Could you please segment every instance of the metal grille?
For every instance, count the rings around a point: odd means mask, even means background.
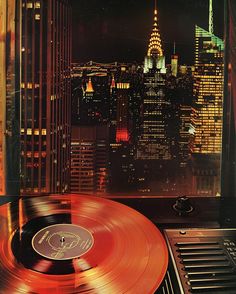
[[[166,234],[168,246],[169,246],[170,254],[181,289],[180,293],[223,294],[236,294],[236,230],[208,230],[186,230],[183,237],[183,231],[173,230],[169,230],[172,234]]]
[[[190,288],[190,292],[195,293],[199,293],[208,292],[217,293],[214,291],[222,291],[224,294],[226,290],[235,291],[231,293],[236,293],[236,274],[234,266],[231,262],[230,258],[224,250],[222,245],[217,242],[204,242],[200,243],[192,242],[182,242],[176,244],[177,250],[179,253],[180,262],[183,266],[182,269],[185,273],[184,277],[185,277]]]

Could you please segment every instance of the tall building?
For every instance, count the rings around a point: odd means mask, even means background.
[[[181,165],[184,166],[190,158],[191,151],[193,142],[193,136],[191,133],[193,129],[191,120],[193,111],[192,102],[193,104],[193,99],[192,95],[193,91],[193,77],[191,73],[187,74],[178,76],[177,81],[178,86],[177,87],[177,93],[179,97],[179,104],[180,102],[179,109],[180,120],[179,133],[179,154]]]
[[[147,56],[145,57],[144,70],[144,80],[145,92],[143,100],[143,112],[142,114],[143,120],[141,128],[141,135],[138,144],[137,159],[146,160],[162,159],[165,160],[171,158],[170,150],[170,146],[167,135],[167,125],[166,120],[168,116],[167,110],[170,105],[165,96],[165,83],[166,75],[165,58],[163,54],[159,29],[158,24],[157,10],[155,6],[154,15],[154,21],[148,48]]]
[[[130,83],[126,82],[121,82],[117,83],[117,115],[116,142],[128,142],[129,140],[129,119],[128,115],[129,107],[129,94],[128,92],[130,87]]]
[[[21,175],[22,178],[21,189],[22,194],[32,194],[65,192],[69,191],[70,163],[70,118],[71,83],[70,74],[71,52],[71,10],[67,0],[39,0],[35,1],[29,0],[22,0],[22,7],[21,70]]]
[[[85,81],[84,86],[83,88],[82,86],[83,94],[78,101],[78,108],[79,118],[80,124],[90,124],[95,123],[96,116],[95,115],[96,110],[95,112],[96,103],[94,103],[94,89],[91,77],[89,77],[88,81]]]
[[[108,175],[108,161],[109,139],[108,125],[98,126],[76,126],[72,127],[71,156],[71,193],[88,193],[90,194],[95,193],[104,193],[107,191]]]
[[[19,80],[20,76],[19,65],[20,65],[19,50],[20,42],[19,44],[20,25],[19,21],[21,16],[20,11],[20,1],[1,0],[0,5],[0,195],[19,195],[19,176],[20,172],[19,165],[19,155],[20,131],[19,127],[20,117],[19,90],[20,84]]]
[[[195,126],[195,140],[193,148],[193,153],[210,154],[221,153],[222,114],[223,92],[223,54],[224,46],[223,41],[212,33],[196,26],[195,31],[195,64],[194,85],[195,107],[197,114],[194,122]]]
[[[209,26],[208,31],[198,26],[195,27],[195,62],[194,85],[194,113],[192,123],[194,130],[194,142],[192,150],[194,181],[195,190],[196,194],[214,195],[218,194],[220,190],[220,161],[222,130],[223,96],[223,56],[224,44],[221,39],[214,35],[213,30],[213,19],[212,0],[209,0]],[[208,162],[204,165],[198,162]]]
[[[89,72],[88,70],[84,70],[82,77],[82,88],[83,94],[78,96],[78,119],[79,125],[94,125],[107,123],[109,115],[109,96],[110,98],[109,79],[107,73],[93,72]],[[75,88],[79,90],[81,85]],[[77,84],[79,84],[79,79],[77,79]]]
[[[171,69],[172,75],[176,77],[178,72],[178,55],[174,54],[171,56]]]

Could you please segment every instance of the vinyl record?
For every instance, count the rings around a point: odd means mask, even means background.
[[[166,244],[159,230],[146,218],[135,210],[116,202],[101,198],[76,195],[54,195],[50,196],[25,198],[13,203],[0,207],[0,222],[1,226],[0,243],[0,272],[1,276],[0,293],[106,293],[110,294],[127,293],[154,293],[162,281],[167,268],[168,256]]]

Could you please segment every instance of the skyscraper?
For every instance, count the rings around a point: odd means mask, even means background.
[[[70,106],[71,92],[70,88],[71,84],[70,75],[71,49],[71,11],[67,0],[46,1],[42,0],[35,1],[29,0],[22,0],[22,35],[21,42],[22,46],[21,51],[22,67],[21,74],[21,104],[22,108],[21,119],[21,161],[22,193],[36,194],[45,192],[49,193],[64,192],[69,191],[70,161]]]
[[[19,66],[19,41],[20,27],[19,23],[20,15],[20,1],[4,0],[0,2],[0,195],[19,195],[19,136],[20,132],[19,127],[19,119],[20,115],[19,108],[19,85],[20,87],[19,79],[20,75]]]
[[[195,121],[195,140],[193,149],[193,153],[210,154],[221,153],[221,147],[222,117],[223,82],[223,56],[224,44],[222,40],[213,34],[213,23],[212,4],[212,0],[210,0],[209,7],[209,27],[208,31],[198,26],[195,27],[195,63],[194,86],[195,106],[197,114]]]
[[[131,85],[127,82],[121,82],[117,83],[117,121],[116,138],[116,142],[128,142],[129,140],[129,130],[128,126],[129,126],[128,116],[129,98],[128,93],[130,86]]]
[[[78,121],[80,125],[97,125],[107,123],[109,115],[109,101],[110,91],[108,83],[109,77],[107,72],[102,72],[101,68],[97,68],[97,72],[93,72],[94,68],[84,66],[82,73],[81,82],[82,85],[78,85],[76,88],[78,91],[80,87],[83,93],[78,96],[78,112],[77,110],[78,116]],[[79,79],[77,79],[77,84],[80,84]]]
[[[197,26],[196,25],[195,34],[196,49],[195,62],[196,70],[195,74],[194,93],[196,101],[195,102],[197,113],[197,117],[195,123],[196,130],[195,135],[195,140],[193,152],[196,153],[220,153],[221,149],[222,114],[223,81],[223,41],[219,38],[203,29]]]
[[[212,0],[209,0],[209,26],[208,31],[198,26],[195,27],[195,62],[194,85],[194,113],[192,123],[194,130],[194,142],[192,150],[193,156],[193,160],[194,178],[197,194],[201,194],[214,195],[218,193],[220,188],[220,163],[222,123],[223,99],[223,56],[224,44],[222,40],[213,34],[213,19]]]
[[[154,21],[149,43],[147,54],[144,65],[144,80],[145,92],[143,100],[143,120],[141,128],[141,136],[138,144],[137,159],[145,160],[164,159],[162,160],[170,159],[170,148],[167,136],[167,128],[166,119],[168,115],[167,110],[169,103],[165,96],[165,84],[166,74],[165,59],[162,48],[160,34],[158,26],[157,8],[155,6],[154,15]]]
[[[171,69],[172,75],[176,77],[178,72],[178,55],[174,54],[171,56]]]
[[[80,106],[81,110],[81,119],[83,124],[88,124],[95,120],[95,116],[94,97],[94,90],[91,77],[90,77],[88,81],[84,90],[83,91],[83,96],[82,101]]]

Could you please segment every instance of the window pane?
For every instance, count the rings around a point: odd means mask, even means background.
[[[224,52],[223,31],[223,4],[216,1],[179,1],[158,2],[158,7],[141,0],[133,7],[130,1],[120,1],[119,8],[113,0],[105,9],[102,4],[93,5],[93,9],[99,14],[99,19],[87,18],[89,5],[81,5],[71,2],[79,11],[80,21],[74,20],[74,26],[79,23],[81,39],[74,40],[74,49],[77,44],[80,51],[73,51],[72,84],[72,144],[79,145],[86,142],[93,144],[94,148],[90,153],[93,163],[93,181],[86,186],[86,191],[128,195],[183,195],[220,196],[220,168],[223,107],[223,56]],[[77,152],[71,154],[73,162],[80,159],[88,150],[83,151],[79,146]],[[106,176],[101,176],[97,167],[97,158],[103,158],[102,167]],[[81,181],[74,167],[72,181]],[[101,140],[105,142],[107,150],[97,148]],[[72,192],[84,192],[78,186]],[[142,28],[140,24],[145,22],[146,26]],[[104,190],[100,190],[100,180]]]
[[[136,1],[98,1],[92,5],[89,1],[70,0],[66,1],[25,0],[19,1],[3,0],[0,6],[1,20],[0,57],[1,66],[0,87],[1,95],[0,128],[0,193],[5,194],[9,186],[7,181],[18,182],[21,178],[21,192],[30,194],[72,192],[105,195],[113,194],[142,196],[147,195],[153,196],[184,195],[220,196],[220,168],[222,137],[224,70],[223,62],[224,46],[223,38],[224,18],[223,1],[206,1],[168,0],[148,3],[144,0]]]

